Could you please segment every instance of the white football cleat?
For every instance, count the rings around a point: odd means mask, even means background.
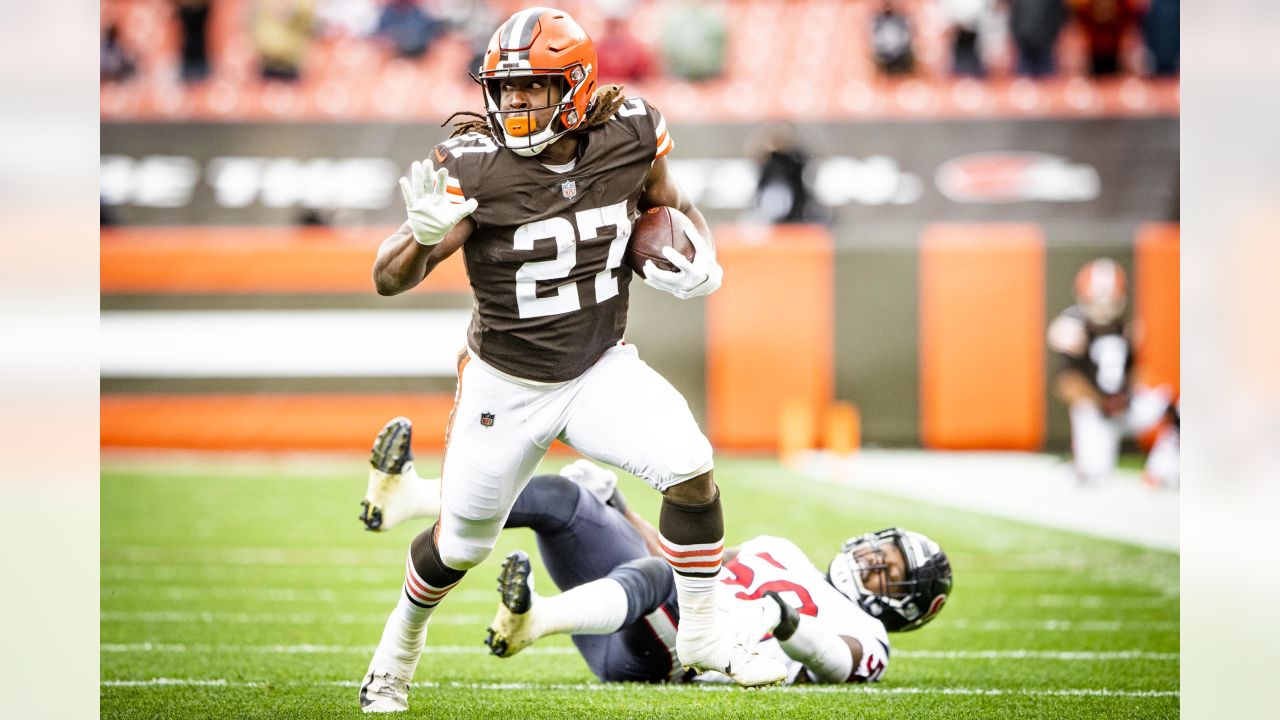
[[[560,474],[590,492],[602,502],[607,504],[614,496],[618,483],[616,474],[595,464],[589,460],[582,458],[561,469]]]
[[[498,590],[501,596],[501,602],[496,615],[489,628],[485,644],[489,646],[491,654],[501,657],[510,657],[531,645],[539,638],[534,627],[533,609],[535,595],[533,588],[530,560],[526,552],[518,550],[508,554],[498,578]]]
[[[726,675],[741,687],[752,688],[782,683],[787,678],[787,668],[782,662],[774,658],[758,654],[739,643],[732,643],[726,652],[717,642],[704,643],[697,646],[687,641],[682,643],[680,633],[677,637],[677,653],[684,667],[699,672],[715,671]]]
[[[412,422],[405,417],[397,417],[389,421],[379,432],[371,449],[369,478],[360,516],[366,530],[375,531],[388,530],[406,518],[409,504],[396,502],[397,496],[408,493],[407,482],[417,474],[411,472],[413,467],[412,438]]]
[[[391,672],[371,669],[362,683],[359,695],[361,710],[365,713],[377,713],[404,712],[408,710],[408,699],[409,685],[408,681],[395,676]]]

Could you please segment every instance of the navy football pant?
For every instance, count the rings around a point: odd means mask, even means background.
[[[562,592],[607,576],[622,584],[628,599],[628,612],[621,630],[609,635],[573,635],[572,640],[596,676],[603,681],[659,682],[669,680],[675,667],[673,637],[664,642],[646,616],[659,611],[666,613],[671,628],[678,620],[678,608],[673,577],[667,561],[649,555],[641,537],[621,513],[566,478],[556,475],[535,476],[516,500],[505,526],[511,528],[527,527],[535,532],[541,557],[552,580]]]

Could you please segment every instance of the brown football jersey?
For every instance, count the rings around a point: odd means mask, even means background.
[[[479,202],[471,217],[477,225],[462,247],[475,301],[467,343],[485,362],[510,375],[540,382],[563,382],[581,375],[609,348],[622,338],[626,323],[631,270],[622,262],[645,180],[654,160],[671,149],[672,143],[660,114],[640,98],[629,98],[610,121],[579,135],[580,147],[574,168],[559,174],[533,158],[520,157],[481,133],[468,133],[435,146],[432,161],[450,171],[450,192]]]

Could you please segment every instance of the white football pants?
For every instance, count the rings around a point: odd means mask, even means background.
[[[1070,415],[1073,457],[1077,473],[1083,480],[1094,482],[1106,479],[1115,470],[1121,441],[1124,436],[1140,434],[1154,427],[1162,420],[1171,400],[1171,393],[1167,387],[1149,388],[1139,386],[1134,388],[1129,405],[1125,412],[1109,417],[1103,414],[1100,408],[1091,401],[1079,401],[1069,408]]]
[[[480,563],[491,551],[517,496],[522,491],[554,439],[558,439],[589,458],[625,469],[660,491],[713,469],[712,451],[679,391],[641,360],[635,347],[622,342],[611,348],[583,375],[564,383],[538,383],[509,376],[484,363],[473,351],[460,364],[458,391],[448,431],[443,467],[438,545],[444,564],[463,571]]]

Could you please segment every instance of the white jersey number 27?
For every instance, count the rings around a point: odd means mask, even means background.
[[[558,285],[555,294],[543,297],[537,296],[537,283],[567,278],[576,265],[576,248],[579,240],[588,241],[598,237],[600,229],[612,225],[617,232],[610,244],[605,267],[594,276],[595,303],[601,303],[617,295],[619,291],[618,282],[612,271],[621,265],[632,227],[627,216],[627,204],[625,200],[609,206],[576,212],[576,227],[565,218],[555,217],[521,225],[514,234],[514,249],[531,252],[537,240],[554,239],[558,245],[555,259],[523,263],[516,273],[516,298],[520,318],[533,318],[574,312],[581,308],[576,282]]]

